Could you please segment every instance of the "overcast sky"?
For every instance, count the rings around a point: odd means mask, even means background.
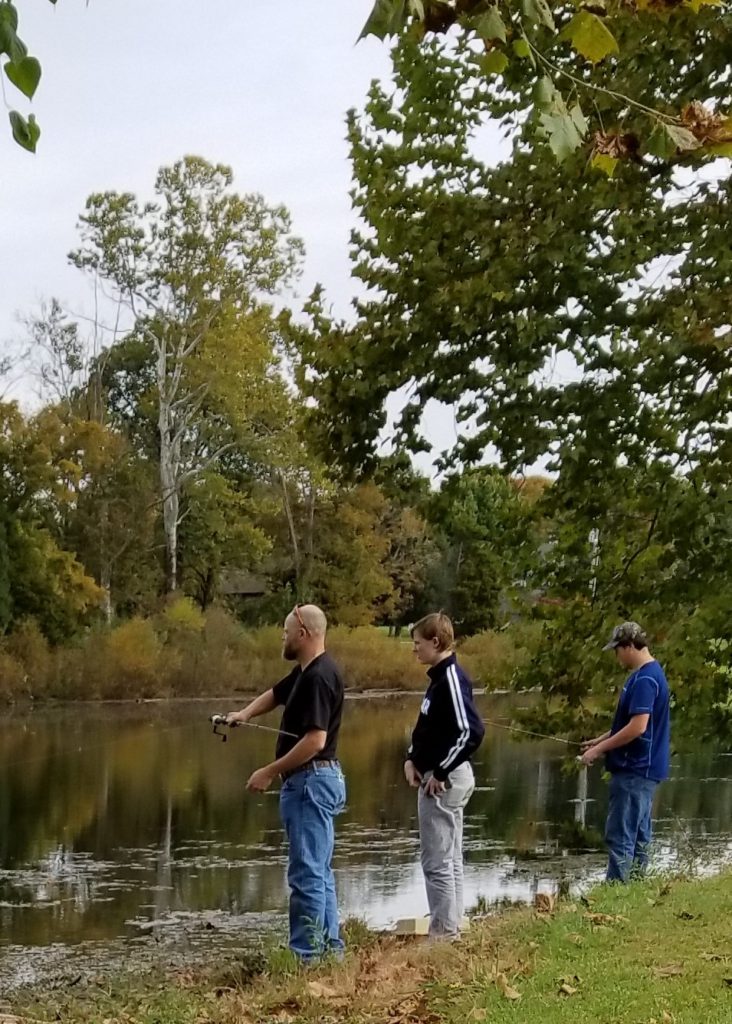
[[[76,222],[89,192],[117,189],[149,195],[157,168],[191,152],[233,166],[237,190],[262,192],[270,203],[284,203],[291,211],[294,229],[306,242],[305,274],[298,287],[300,299],[320,280],[339,313],[346,315],[353,292],[348,259],[348,236],[354,222],[348,194],[351,182],[344,119],[347,109],[362,106],[371,79],[389,75],[388,48],[374,39],[355,43],[373,0],[88,0],[58,0],[56,6],[42,0],[18,0],[21,36],[43,65],[43,77],[32,107],[7,88],[6,99],[23,112],[34,111],[43,131],[35,157],[13,144],[8,130],[0,132],[0,174],[2,261],[0,304],[0,341],[20,335],[15,316],[37,310],[40,300],[54,296],[74,312],[91,313],[91,292],[84,275],[67,265],[66,254],[77,243]],[[430,412],[430,434],[440,448],[453,443],[455,434],[450,410]],[[28,386],[15,393],[28,400]]]

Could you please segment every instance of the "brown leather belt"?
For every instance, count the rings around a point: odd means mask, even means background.
[[[282,782],[293,776],[301,772],[314,770],[318,768],[335,767],[340,767],[340,762],[336,759],[330,759],[320,760],[316,759],[308,762],[287,772],[281,774]]]

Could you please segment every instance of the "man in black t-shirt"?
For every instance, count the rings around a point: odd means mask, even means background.
[[[330,952],[341,956],[344,947],[340,934],[332,860],[334,845],[334,817],[345,807],[345,782],[336,754],[344,696],[343,680],[336,664],[325,651],[326,617],[315,605],[296,606],[285,622],[283,637],[283,658],[299,662],[291,673],[244,708],[227,716],[228,724],[244,723],[279,706],[284,706],[274,761],[251,774],[246,789],[255,792],[266,791],[278,775],[282,778],[280,810],[289,845],[288,878],[290,889],[290,947],[301,960],[310,961]]]

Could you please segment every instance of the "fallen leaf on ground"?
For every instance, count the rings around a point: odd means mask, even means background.
[[[470,1020],[481,1022],[487,1020],[487,1010],[483,1008],[474,1007],[470,1012],[468,1016]]]
[[[570,985],[565,982],[561,984],[558,991],[560,995],[571,996],[577,993],[578,989]]]
[[[511,986],[504,973],[500,973],[496,976],[495,981],[496,985],[504,997],[509,1000],[519,1000],[521,997],[521,993]]]
[[[683,965],[676,963],[660,966],[652,968],[653,975],[659,978],[666,978],[679,976],[683,975]]]
[[[553,894],[537,893],[534,899],[534,907],[538,913],[551,913],[554,911],[556,903],[556,898]]]
[[[679,919],[683,920],[688,921],[696,920],[700,915],[696,915],[691,913],[687,911],[682,911],[674,915]]]
[[[704,952],[700,954],[700,959],[711,962],[729,962],[729,956],[727,955],[711,952]]]
[[[615,915],[603,913],[588,913],[583,916],[593,925],[598,926],[608,925],[623,922],[627,922],[628,918],[621,915]]]
[[[308,992],[316,998],[331,999],[338,996],[336,990],[318,981],[312,981],[307,984]]]

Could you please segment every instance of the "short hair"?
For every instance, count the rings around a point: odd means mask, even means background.
[[[296,605],[292,612],[288,615],[288,619],[293,618],[311,636],[325,636],[327,629],[327,619],[323,611],[318,606],[311,604],[305,604],[303,605]]]
[[[429,641],[437,638],[440,651],[448,650],[454,646],[455,638],[453,624],[449,617],[440,611],[426,615],[413,624],[410,630],[410,635],[413,639],[416,634]]]

